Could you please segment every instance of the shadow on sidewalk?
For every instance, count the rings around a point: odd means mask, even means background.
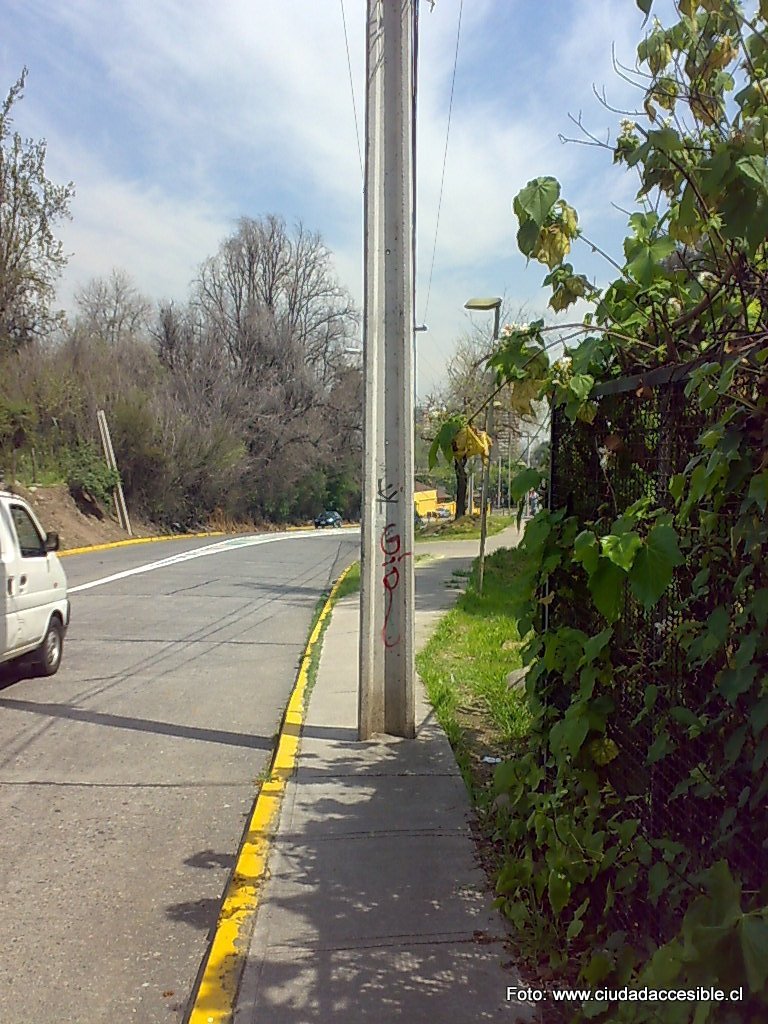
[[[534,1009],[507,998],[507,988],[523,987],[508,950],[503,920],[492,908],[493,894],[477,861],[469,824],[470,804],[451,749],[431,710],[421,701],[417,707],[418,734],[413,742],[384,736],[361,744],[356,741],[356,607],[348,599],[338,604],[326,637],[318,682],[303,733],[299,768],[289,781],[278,834],[269,857],[269,876],[261,896],[255,932],[238,1000],[235,1023],[316,1024],[407,1021],[411,1024],[472,1023],[482,1021],[530,1022],[537,1019]],[[431,609],[443,603],[436,578]]]

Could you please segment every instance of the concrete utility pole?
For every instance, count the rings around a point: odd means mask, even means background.
[[[363,514],[362,529],[360,675],[358,734],[361,740],[380,732],[413,738],[415,730],[414,680],[413,463],[413,208],[412,145],[413,65],[415,0],[367,0],[366,155],[364,229],[365,239],[364,327],[365,377]]]

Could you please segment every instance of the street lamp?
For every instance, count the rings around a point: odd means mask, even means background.
[[[478,593],[482,596],[484,577],[484,563],[487,532],[487,510],[490,474],[490,451],[483,464],[481,495],[481,526],[478,577]],[[471,298],[465,302],[465,308],[472,310],[488,312],[494,310],[494,322],[492,342],[496,342],[499,332],[500,312],[502,297],[487,297],[485,298]],[[491,401],[486,413],[486,429],[491,438],[493,429],[493,401]]]

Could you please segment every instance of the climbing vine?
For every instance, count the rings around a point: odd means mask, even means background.
[[[591,430],[598,464],[607,481],[617,469],[633,476],[641,497],[623,506],[613,494],[587,518],[555,500],[527,524],[520,548],[522,567],[516,601],[526,645],[526,691],[535,721],[527,752],[495,770],[495,823],[504,858],[497,882],[498,903],[534,956],[564,978],[590,986],[693,990],[701,986],[740,991],[739,1001],[587,1002],[575,1018],[605,1021],[758,1022],[768,1017],[768,561],[768,160],[768,1],[747,8],[732,0],[678,0],[672,25],[653,20],[638,48],[635,72],[621,71],[638,86],[640,111],[623,119],[611,152],[615,163],[638,174],[639,192],[613,282],[599,290],[566,259],[586,238],[554,177],[533,180],[514,198],[518,247],[526,257],[546,264],[551,309],[561,312],[580,300],[589,308],[560,359],[550,360],[552,329],[541,320],[507,331],[489,362],[500,386],[532,389],[570,422]],[[648,475],[649,448],[631,447],[618,420],[605,413],[605,385],[621,379],[628,403],[651,403],[665,382],[676,380],[697,427],[684,461],[661,479]],[[672,815],[695,812],[701,824],[697,836],[652,828],[643,812],[648,778],[675,757],[680,777],[663,794]],[[632,628],[639,621],[657,628],[654,671],[633,658]],[[627,723],[621,697],[628,686],[641,687],[642,706]],[[444,424],[435,449],[448,453],[454,435],[467,424]],[[666,668],[687,681],[680,693],[665,692]],[[644,906],[654,908],[654,928],[642,928]],[[627,736],[648,736],[644,749],[630,749]],[[757,858],[746,870],[741,853],[747,844]],[[636,0],[648,19],[653,0]],[[530,470],[517,489],[533,486]]]

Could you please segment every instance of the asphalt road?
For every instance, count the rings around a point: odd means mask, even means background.
[[[292,686],[318,597],[358,553],[359,534],[328,530],[308,537],[296,535],[253,545],[202,539],[148,544],[76,556],[64,560],[72,595],[72,620],[59,673],[51,679],[18,678],[6,670],[0,678],[0,1018],[3,1024],[109,1024],[132,1020],[145,1024],[181,1021],[215,922],[223,890]],[[171,563],[143,572],[140,567],[166,559]]]

